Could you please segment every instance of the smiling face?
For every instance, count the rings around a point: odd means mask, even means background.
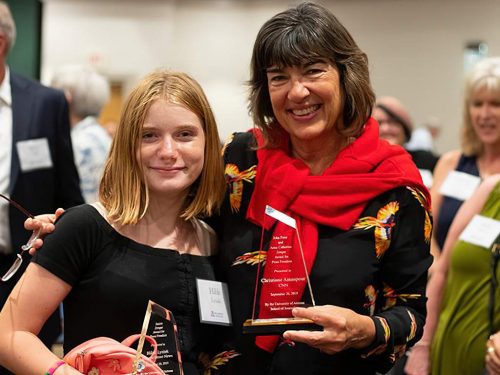
[[[390,144],[403,145],[406,141],[406,136],[404,130],[403,125],[390,116],[389,114],[379,107],[375,107],[372,113],[372,117],[376,119],[379,124],[379,132],[380,138],[387,140]]]
[[[194,113],[182,106],[159,99],[152,104],[147,113],[142,129],[142,133],[138,150],[138,161],[142,166],[145,180],[149,190],[150,197],[164,198],[168,195],[184,199],[187,195],[191,186],[199,177],[203,169],[204,159],[205,137],[201,121]]]
[[[476,134],[482,143],[487,147],[489,146],[500,147],[500,93],[484,88],[477,91],[471,98],[469,105],[469,112],[472,125]]]
[[[272,66],[267,69],[268,88],[273,111],[276,119],[283,129],[287,131],[290,135],[292,142],[307,142],[320,141],[326,138],[336,137],[335,124],[342,119],[341,115],[343,104],[338,71],[334,65],[324,59],[299,66],[284,67]]]

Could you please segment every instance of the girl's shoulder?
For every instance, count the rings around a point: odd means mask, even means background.
[[[213,228],[201,219],[193,218],[191,221],[195,230],[196,235],[198,244],[202,253],[207,256],[215,255],[217,251],[217,237],[215,232]]]

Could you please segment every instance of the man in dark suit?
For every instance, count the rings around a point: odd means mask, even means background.
[[[68,106],[63,93],[23,77],[11,71],[6,64],[7,55],[15,40],[15,25],[8,6],[0,0],[0,193],[9,196],[34,214],[53,212],[59,207],[69,207],[83,203],[83,198],[80,191],[78,174],[74,162],[70,134]],[[31,235],[23,226],[26,216],[0,198],[0,278],[8,270],[15,260],[15,255]],[[0,307],[4,304],[10,292],[29,262],[27,256],[23,262],[23,267],[7,282],[0,282]],[[55,326],[47,331],[45,326],[40,336],[49,347],[57,337],[60,331],[57,321]],[[0,374],[7,373],[0,369]]]

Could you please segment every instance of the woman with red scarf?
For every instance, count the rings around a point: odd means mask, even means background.
[[[311,3],[305,3],[274,16],[260,28],[253,50],[250,85],[250,108],[256,127],[252,132],[232,134],[224,148],[225,173],[228,185],[227,198],[217,227],[221,243],[221,270],[229,286],[233,323],[229,341],[240,356],[232,359],[226,366],[230,374],[371,374],[388,371],[396,359],[420,338],[425,320],[425,291],[428,268],[432,262],[429,250],[431,226],[429,195],[410,156],[400,147],[379,139],[377,122],[369,117],[374,103],[374,94],[370,85],[367,59],[349,33],[327,9]],[[321,327],[320,331],[289,330],[281,336],[251,336],[242,333],[242,323],[252,316],[254,301],[263,312],[276,297],[263,292],[255,296],[256,273],[258,266],[264,268],[264,279],[269,280],[280,263],[269,250],[266,259],[258,249],[275,249],[279,239],[293,235],[288,226],[265,215],[267,204],[295,219],[316,306],[293,308],[289,315],[312,320]],[[307,283],[303,281],[301,287],[303,294],[288,296],[289,302],[312,304]],[[292,267],[281,271],[295,272]],[[293,245],[292,252],[301,247]]]

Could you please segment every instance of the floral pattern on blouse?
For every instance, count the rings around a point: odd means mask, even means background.
[[[407,186],[407,189],[411,191],[413,196],[415,197],[420,204],[425,210],[424,234],[425,239],[428,244],[431,238],[432,227],[431,216],[431,210],[429,201],[427,200],[425,196],[420,190]]]
[[[416,334],[417,329],[417,325],[416,320],[414,314],[407,310],[407,312],[410,318],[411,323],[410,324],[410,332],[407,338],[407,342],[408,342],[414,338]]]
[[[240,172],[238,167],[234,164],[226,164],[225,171],[225,175],[226,181],[229,187],[230,195],[230,204],[232,212],[238,212],[240,208],[241,204],[242,197],[243,191],[243,181],[250,182],[251,184],[256,175],[256,166],[254,165],[247,169]]]
[[[387,349],[387,345],[389,341],[391,334],[390,326],[385,318],[377,316],[373,317],[380,323],[383,329],[384,339],[384,343],[376,347],[371,350],[366,354],[362,355],[362,357],[367,357],[383,353]]]
[[[233,141],[235,134],[233,133],[229,135],[225,141],[223,146],[221,150],[221,156],[223,156],[224,155],[229,144]]]
[[[211,375],[213,370],[218,370],[222,366],[227,364],[231,359],[241,355],[241,353],[239,353],[234,350],[228,350],[217,354],[211,358],[207,353],[201,353],[199,357],[199,362],[203,365],[204,371],[204,375]]]
[[[382,257],[390,245],[392,236],[392,230],[395,224],[395,216],[399,208],[399,203],[394,201],[393,201],[380,208],[377,213],[377,217],[373,217],[369,216],[360,218],[354,226],[354,229],[362,229],[366,230],[374,228],[375,246],[376,254],[378,258]]]
[[[267,255],[267,252],[258,250],[257,251],[244,253],[243,255],[237,257],[232,264],[232,266],[240,265],[244,264],[251,265],[256,265],[260,263],[265,264]]]
[[[374,314],[375,310],[375,306],[377,298],[377,291],[373,285],[370,285],[365,288],[365,294],[367,302],[365,303],[364,307],[369,310],[370,317]]]
[[[384,283],[383,294],[385,300],[385,304],[382,310],[386,310],[396,305],[398,299],[406,303],[410,299],[414,299],[416,300],[422,298],[422,294],[413,293],[415,294],[407,293],[396,293],[395,290],[388,285]]]

